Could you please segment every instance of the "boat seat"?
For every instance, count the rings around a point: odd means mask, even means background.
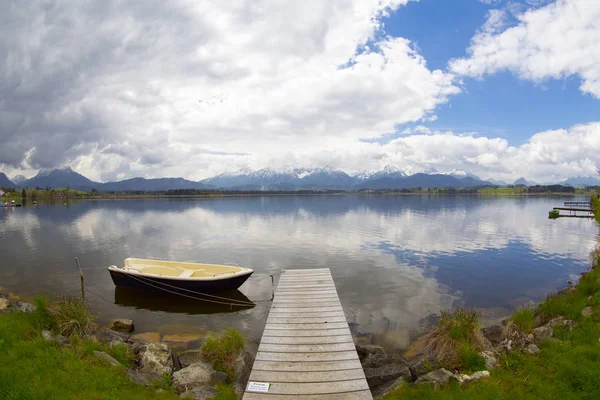
[[[197,271],[193,270],[185,269],[187,270],[183,270],[179,275],[179,277],[183,277],[187,278],[192,277],[192,275]]]

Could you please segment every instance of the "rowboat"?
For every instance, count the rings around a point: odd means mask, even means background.
[[[128,258],[124,260],[124,267],[120,268],[115,265],[108,267],[114,284],[118,287],[149,290],[173,293],[193,295],[199,293],[215,293],[234,290],[240,287],[253,273],[252,269],[235,266],[170,261],[134,258]]]

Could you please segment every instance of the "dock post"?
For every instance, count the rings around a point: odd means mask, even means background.
[[[85,299],[84,284],[84,276],[79,262],[78,257],[75,257],[76,262],[80,273],[80,279],[81,291],[82,299]]]

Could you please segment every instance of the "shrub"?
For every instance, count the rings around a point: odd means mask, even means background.
[[[56,324],[56,328],[59,333],[66,336],[84,336],[88,334],[91,329],[93,321],[93,316],[86,301],[82,299],[73,297],[62,297],[48,306],[48,312],[52,317]]]
[[[535,313],[533,309],[529,307],[524,307],[526,308],[521,308],[516,311],[510,318],[513,323],[524,333],[528,333],[534,328],[535,324]]]
[[[468,364],[472,364],[479,361],[474,362],[471,356],[471,352],[479,353],[483,348],[484,340],[479,327],[479,314],[475,309],[459,308],[453,311],[442,311],[440,320],[437,326],[433,328],[428,337],[427,342],[427,351],[444,367],[448,369],[461,368],[466,368]],[[465,352],[465,347],[471,350]]]
[[[478,371],[486,370],[486,362],[484,358],[480,354],[480,352],[473,349],[467,344],[464,344],[461,350],[461,362],[462,366],[466,372],[470,373]]]
[[[230,380],[235,376],[235,359],[241,352],[244,348],[245,344],[245,340],[241,334],[234,329],[229,328],[220,335],[208,335],[206,341],[202,347],[202,354],[204,359],[212,364],[215,370],[227,373]]]

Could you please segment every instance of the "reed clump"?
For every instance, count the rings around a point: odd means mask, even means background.
[[[215,370],[227,373],[229,380],[233,379],[235,372],[235,361],[237,357],[243,350],[245,346],[245,340],[239,332],[232,328],[229,328],[219,335],[212,334],[208,335],[204,344],[201,349],[203,358],[212,364]]]
[[[76,336],[84,337],[91,332],[94,320],[94,315],[90,309],[89,304],[83,299],[75,297],[61,297],[49,303],[46,307],[48,317],[51,325],[49,328],[53,328],[58,333],[67,337]]]
[[[427,351],[434,359],[438,363],[443,367],[447,369],[453,369],[470,370],[476,368],[486,361],[478,354],[484,349],[484,338],[480,330],[479,321],[480,315],[476,310],[468,308],[458,308],[451,311],[442,311],[440,320],[437,326],[432,329],[428,336],[427,343]]]

